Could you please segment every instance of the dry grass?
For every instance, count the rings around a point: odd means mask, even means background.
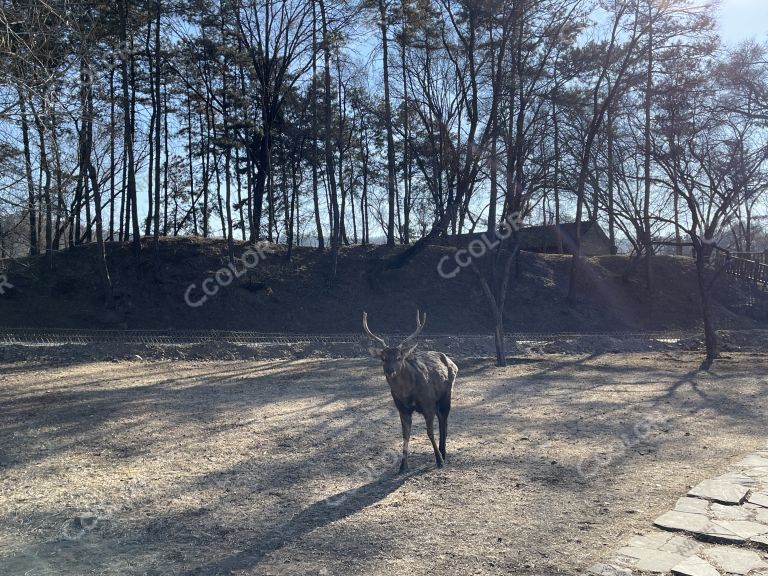
[[[448,441],[448,467],[436,471],[421,419],[415,421],[411,475],[396,476],[395,455],[399,447],[399,423],[379,367],[366,360],[312,360],[260,362],[97,362],[50,366],[21,363],[0,365],[0,574],[54,575],[197,574],[401,575],[431,571],[441,574],[572,574],[598,560],[629,535],[646,530],[655,516],[670,508],[688,486],[725,469],[728,461],[765,443],[763,426],[768,408],[763,380],[767,362],[761,355],[733,354],[708,373],[696,373],[699,356],[657,353],[525,359],[505,369],[491,368],[488,360],[461,360]],[[577,473],[580,461],[589,478]]]

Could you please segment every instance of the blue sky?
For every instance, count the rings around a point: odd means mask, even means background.
[[[722,37],[728,44],[751,38],[761,41],[768,39],[768,0],[721,0],[720,17],[720,28]]]

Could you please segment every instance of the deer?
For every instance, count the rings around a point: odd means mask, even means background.
[[[388,346],[384,339],[371,331],[368,326],[367,313],[363,311],[363,327],[367,336],[378,344],[378,347],[371,347],[369,351],[372,356],[382,361],[385,376],[401,421],[403,441],[402,456],[399,473],[407,472],[408,468],[408,449],[411,432],[413,411],[423,414],[426,424],[427,434],[434,450],[437,468],[443,468],[446,458],[446,443],[448,428],[448,417],[451,407],[451,397],[453,385],[458,372],[458,366],[444,353],[432,351],[415,352],[416,344],[411,344],[423,330],[426,320],[426,312],[422,316],[417,309],[417,329],[396,346]],[[435,415],[439,424],[439,446],[435,441],[433,426]]]

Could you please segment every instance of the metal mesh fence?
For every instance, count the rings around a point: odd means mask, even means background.
[[[305,343],[357,343],[368,339],[361,333],[318,334],[274,333],[247,331],[207,330],[130,330],[108,329],[55,329],[33,328],[0,328],[0,343],[9,344],[39,343],[44,344],[78,344],[112,342],[117,343],[142,343],[146,344],[228,342],[238,344],[259,343],[282,344]],[[700,336],[695,332],[611,332],[589,333],[556,333],[517,332],[505,334],[509,341],[526,342],[598,338],[603,337],[626,340],[651,340],[670,342]],[[428,341],[447,339],[486,339],[491,337],[485,334],[422,334],[421,340]],[[384,336],[394,343],[407,334],[389,334]]]

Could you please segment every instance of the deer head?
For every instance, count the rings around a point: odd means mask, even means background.
[[[391,378],[397,376],[401,371],[405,361],[414,350],[418,344],[410,344],[422,331],[426,320],[426,312],[422,315],[417,309],[417,327],[415,331],[401,342],[398,346],[394,347],[388,346],[384,339],[372,333],[367,324],[367,313],[363,312],[363,327],[366,334],[373,340],[379,344],[379,347],[371,347],[369,350],[372,356],[380,359],[383,363],[384,372],[386,376]]]

